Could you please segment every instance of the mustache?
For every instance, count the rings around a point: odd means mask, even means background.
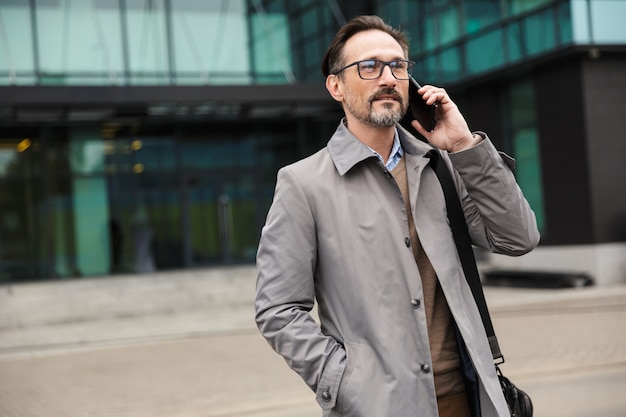
[[[384,96],[389,97],[390,95],[393,99],[402,103],[403,102],[403,98],[398,91],[393,88],[386,88],[380,90],[373,94],[370,98],[370,102],[377,100],[383,97]]]

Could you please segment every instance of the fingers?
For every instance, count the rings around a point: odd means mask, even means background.
[[[423,85],[418,91],[427,104],[444,104],[450,101],[450,99],[445,89],[437,87],[430,85]]]

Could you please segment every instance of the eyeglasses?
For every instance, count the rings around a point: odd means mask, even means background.
[[[348,68],[356,65],[360,78],[367,80],[373,80],[379,78],[382,74],[385,66],[389,66],[392,74],[397,80],[407,80],[411,77],[415,62],[406,60],[385,61],[375,59],[363,60],[354,62],[332,73],[336,75]]]

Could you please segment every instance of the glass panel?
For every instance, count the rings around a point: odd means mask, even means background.
[[[74,216],[74,225],[76,249],[76,259],[77,273],[81,276],[102,275],[110,272],[110,253],[108,199],[105,177],[100,176],[92,177],[74,177],[72,184],[73,191],[72,195]]]
[[[513,15],[521,14],[539,8],[548,4],[554,0],[509,0],[510,6],[509,5],[510,14]]]
[[[84,1],[58,0],[37,3],[36,15],[39,50],[38,49],[39,62],[42,75],[40,80],[42,84],[113,83],[119,82],[124,70],[119,9],[114,2],[99,0]]]
[[[515,132],[513,137],[516,161],[516,178],[518,183],[531,207],[535,213],[539,229],[544,231],[544,221],[543,198],[542,182],[539,149],[539,142],[535,128],[519,129]]]
[[[117,272],[148,272],[158,269],[183,267],[182,255],[181,206],[179,177],[176,172],[176,152],[174,139],[170,137],[141,137],[126,138],[122,137],[107,142],[107,182],[111,211],[110,221],[112,240],[111,246],[113,270]]]
[[[473,33],[491,24],[499,21],[501,12],[500,0],[465,0],[463,3],[465,18],[465,29],[466,33]]]
[[[169,84],[169,53],[167,45],[166,20],[164,4],[164,0],[126,0],[126,25],[127,23],[129,64],[133,84]]]
[[[573,31],[571,11],[570,7],[570,3],[566,2],[567,3],[560,4],[555,10],[557,17],[557,24],[558,22],[560,41],[561,45],[570,44],[573,40]]]
[[[24,146],[24,139],[1,139],[0,144],[0,193],[0,282],[11,280],[26,280],[50,275],[45,260],[42,243],[39,238],[43,224],[41,213],[43,206],[41,175],[37,176],[40,156],[39,147],[35,145]]]
[[[230,230],[229,241],[230,251],[234,259],[249,261],[254,261],[256,254],[258,239],[258,229],[256,224],[257,200],[255,196],[256,184],[256,178],[252,175],[245,175],[238,178],[229,179],[224,186],[224,193],[228,196],[230,205],[230,211],[225,219],[228,223],[228,230]]]
[[[306,79],[313,80],[317,79],[317,75],[321,74],[320,63],[324,52],[322,52],[323,45],[321,43],[318,38],[312,38],[305,46],[307,52],[304,56],[304,63],[306,70]]]
[[[544,228],[543,194],[539,140],[536,128],[535,100],[532,82],[524,81],[511,86],[510,93],[510,107],[511,111],[510,118],[514,150],[514,155],[516,159],[516,175],[517,181],[524,194],[535,213],[540,231]]]
[[[554,48],[556,44],[554,22],[552,9],[528,17],[523,21],[526,48],[526,52],[530,55],[536,54],[550,49]]]
[[[256,216],[257,204],[254,193],[255,187],[254,176],[248,175],[227,178],[219,177],[209,174],[200,174],[189,177],[187,184],[187,196],[188,200],[191,243],[191,262],[194,266],[219,262],[245,261],[253,261],[255,256],[258,234],[256,223]]]
[[[100,173],[104,172],[105,166],[104,161],[105,149],[105,145],[100,135],[100,132],[94,129],[75,129],[73,132],[71,146],[70,150],[72,171],[77,174],[83,174]]]
[[[249,167],[255,165],[255,143],[252,138],[235,140],[231,138],[218,139],[216,138],[209,141],[205,138],[201,141],[197,136],[194,138],[190,137],[181,145],[181,163],[187,169],[225,168],[232,167]]]
[[[136,272],[150,272],[155,269],[165,269],[178,268],[183,266],[182,224],[181,211],[180,186],[178,176],[174,175],[163,175],[158,172],[146,173],[133,174],[133,184],[137,187],[131,190],[135,194],[127,197],[127,201],[132,201],[133,205],[124,208],[132,207],[132,212],[125,211],[131,217],[124,217],[132,240],[132,248],[127,244],[127,260],[132,253],[132,270]]]
[[[0,84],[25,84],[30,83],[26,76],[32,77],[35,70],[34,65],[32,30],[30,15],[29,0],[15,0],[10,2],[0,2]]]
[[[307,37],[312,35],[316,33],[318,29],[318,9],[310,9],[303,14],[301,18],[302,25],[301,28],[302,33],[302,37]]]
[[[327,5],[310,1],[306,8],[293,7],[289,3],[289,22],[291,35],[289,50],[292,55],[290,59],[295,77],[300,81],[319,81],[323,79],[320,68],[321,58],[325,52],[331,36],[336,30],[336,18],[331,9]],[[257,74],[257,82],[284,82],[285,78],[284,71],[266,75]],[[268,51],[262,52],[267,55]]]
[[[443,80],[448,81],[454,80],[460,78],[462,74],[460,51],[460,47],[453,47],[449,48],[441,52],[441,64]]]
[[[35,138],[12,138],[8,139],[0,139],[0,177],[5,176],[15,176],[28,177],[41,174],[41,164],[39,163],[40,153],[40,142]]]
[[[10,179],[0,179],[0,282],[11,280],[26,280],[51,275],[47,269],[38,239],[41,232],[42,220],[36,208],[41,207],[41,179],[21,178],[12,178]]]
[[[458,6],[449,6],[440,13],[438,17],[439,35],[439,44],[442,45],[453,41],[459,38],[460,34],[460,27]]]
[[[247,41],[248,37],[247,23],[243,9],[243,0],[216,3],[196,0],[185,0],[171,2],[175,66],[177,82],[183,84],[204,84],[208,83],[217,84],[221,83],[240,84],[249,82],[250,65]]]
[[[422,62],[422,66],[423,70],[422,74],[415,74],[421,76],[421,84],[435,84],[439,78],[439,74],[438,69],[437,60],[435,55],[428,55]]]
[[[420,7],[422,8],[429,6],[416,1],[396,0],[388,0],[376,2],[375,11],[376,15],[384,17],[384,20],[394,26],[404,30],[419,29],[415,24],[411,24],[419,14]],[[417,42],[418,38],[411,36],[411,39],[415,42]]]
[[[504,61],[502,31],[498,29],[469,40],[466,45],[466,50],[467,68],[470,73],[477,73],[499,67]]]
[[[424,50],[427,51],[436,48],[438,45],[438,41],[436,37],[436,30],[435,19],[428,19],[421,21],[424,26],[423,37]]]
[[[86,276],[104,274],[110,272],[110,255],[108,197],[106,180],[104,176],[92,174],[105,172],[105,146],[99,130],[87,128],[75,128],[70,131],[70,158],[72,170],[74,174],[72,181],[72,197],[76,251],[76,265],[78,274]]]
[[[513,128],[525,128],[529,126],[534,126],[536,119],[534,101],[534,94],[532,89],[532,85],[529,81],[523,83],[517,84],[512,87],[511,98],[512,102],[511,111],[511,124]]]
[[[142,137],[129,140],[130,149],[133,154],[133,172],[138,173],[144,172],[151,173],[164,173],[169,171],[173,171],[176,167],[176,151],[173,139],[168,137],[164,138],[156,137]]]
[[[521,33],[521,24],[517,22],[512,23],[506,28],[508,52],[508,62],[514,62],[522,58],[523,58],[523,39]]]
[[[576,43],[588,43],[591,41],[590,24],[591,26],[590,17],[588,11],[588,0],[571,0],[571,6],[572,8],[571,13],[573,25],[573,38]]]
[[[295,81],[295,77],[292,71],[292,62],[290,36],[288,18],[285,14],[260,14],[252,16],[252,36],[254,51],[254,71],[257,78],[257,82],[269,83],[278,82],[291,82]]]
[[[591,2],[591,10],[593,34],[592,38],[594,43],[618,44],[622,44],[626,43],[626,26],[623,22],[626,15],[626,1],[620,0],[596,0]]]
[[[190,225],[189,231],[190,235],[191,261],[193,265],[205,264],[218,261],[221,257],[221,249],[222,243],[226,239],[224,225],[220,225],[219,216],[224,216],[228,202],[226,196],[222,197],[219,187],[215,180],[195,176],[189,178],[187,182],[187,193],[188,213]]]
[[[54,275],[61,277],[75,277],[79,275],[76,263],[74,227],[74,212],[72,200],[72,183],[70,171],[70,161],[68,147],[68,140],[64,137],[59,139],[50,133],[45,139],[46,146],[45,151],[46,192],[47,198],[44,208],[46,229],[44,235],[50,235],[46,243],[49,247],[50,253],[50,262],[54,269]],[[42,242],[46,241],[43,236],[39,236]]]

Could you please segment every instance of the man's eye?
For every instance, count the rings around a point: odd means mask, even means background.
[[[407,66],[405,62],[401,61],[394,61],[390,63],[390,66],[396,69],[404,70]]]
[[[372,71],[376,69],[377,68],[377,64],[376,61],[364,61],[360,63],[360,69],[366,71]]]

